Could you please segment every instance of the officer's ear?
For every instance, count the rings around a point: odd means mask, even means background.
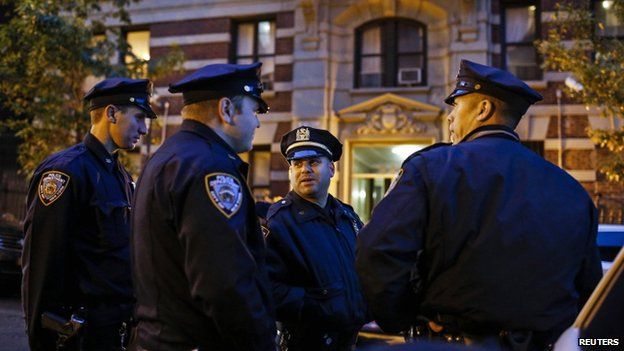
[[[330,178],[334,176],[335,172],[335,165],[333,161],[329,160],[330,177]]]
[[[486,98],[484,98],[479,102],[477,106],[478,114],[476,118],[478,121],[483,122],[487,121],[490,117],[492,117],[496,109],[496,107],[494,103],[490,100]]]
[[[115,115],[118,110],[118,109],[116,106],[112,105],[108,105],[105,109],[105,114],[110,123],[116,123],[116,119]]]
[[[218,100],[218,113],[220,120],[224,123],[229,125],[233,125],[233,118],[235,109],[234,105],[231,99],[227,97],[224,97]]]

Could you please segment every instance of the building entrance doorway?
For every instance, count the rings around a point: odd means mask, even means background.
[[[347,181],[348,185],[347,194],[348,200],[362,220],[366,222],[370,219],[370,215],[373,208],[383,197],[400,168],[403,161],[411,154],[431,144],[431,142],[410,140],[403,142],[351,142],[349,156]]]

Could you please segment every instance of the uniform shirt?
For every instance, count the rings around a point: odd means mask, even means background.
[[[464,141],[454,146],[445,145],[417,153],[404,162],[401,175],[395,185],[373,211],[372,218],[360,233],[356,266],[375,318],[385,331],[395,331],[406,328],[420,313],[431,318],[437,313],[451,315],[490,328],[560,333],[569,326],[601,277],[601,267],[596,244],[597,223],[596,208],[583,187],[567,173],[521,145],[513,131],[502,127],[478,129]]]
[[[275,326],[265,261],[266,250],[258,221],[254,211],[254,202],[246,183],[248,167],[214,131],[204,124],[191,120],[184,120],[179,132],[167,139],[148,162],[138,182],[135,200],[133,248],[134,275],[137,292],[137,310],[139,343],[144,348],[151,350],[188,350],[200,347],[210,350],[274,350]]]
[[[366,321],[366,307],[354,267],[355,257],[355,240],[362,223],[351,207],[329,195],[326,209],[303,199],[292,190],[284,199],[271,206],[267,216],[269,231],[267,238],[269,274],[273,285],[273,292],[276,303],[277,320],[287,325],[297,326],[301,329],[348,331],[358,330]]]
[[[70,312],[70,307],[89,306],[98,303],[132,303],[133,297],[130,264],[129,241],[130,234],[129,213],[133,187],[131,176],[119,163],[116,156],[109,154],[99,140],[89,133],[85,137],[83,142],[49,157],[35,170],[30,186],[27,199],[27,213],[24,224],[25,239],[23,257],[23,302],[31,349],[40,349],[41,342],[40,314],[45,311],[60,313]]]

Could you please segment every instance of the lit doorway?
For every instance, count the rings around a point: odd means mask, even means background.
[[[362,220],[366,223],[370,218],[370,214],[375,205],[382,199],[405,159],[413,153],[431,144],[433,140],[410,140],[402,142],[365,142],[357,141],[350,143],[346,189],[348,200]]]

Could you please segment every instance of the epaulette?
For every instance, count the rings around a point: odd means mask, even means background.
[[[285,199],[280,200],[273,204],[272,204],[267,213],[267,215],[266,219],[268,220],[275,214],[280,210],[283,208],[289,207],[292,203],[291,199],[287,198],[283,198]]]
[[[351,220],[351,224],[355,234],[357,235],[363,224],[355,211],[352,206],[346,203],[345,203],[338,199],[335,199],[343,208],[346,214],[350,219]]]
[[[81,144],[77,144],[67,149],[62,150],[48,157],[39,165],[35,171],[35,174],[39,173],[43,171],[54,169],[64,170],[68,170],[68,167],[79,157],[86,151],[86,147]]]
[[[355,211],[353,207],[351,205],[344,202],[336,198],[334,198],[337,202],[347,210],[353,212],[351,213],[355,213]]]
[[[435,143],[417,151],[412,154],[405,159],[402,164],[402,167],[413,158],[425,152],[442,147],[452,146],[452,143],[444,142],[438,142],[440,143]]]

